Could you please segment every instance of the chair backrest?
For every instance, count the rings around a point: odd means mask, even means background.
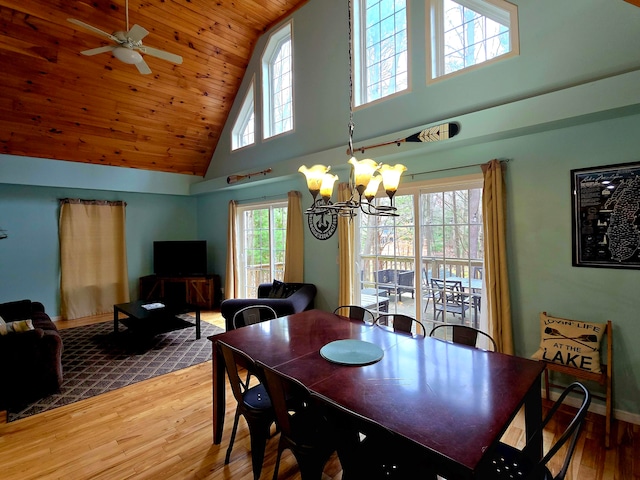
[[[430,278],[431,285],[431,289],[434,302],[442,304],[447,303],[451,303],[458,304],[463,302],[462,287],[462,282],[459,280],[447,280],[436,278]]]
[[[245,307],[239,310],[234,314],[232,324],[233,322],[234,329],[268,320],[271,320],[277,318],[277,314],[273,308],[267,305],[262,305],[258,304]]]
[[[256,367],[254,360],[243,352],[221,341],[217,341],[218,345],[223,355],[225,365],[234,397],[239,404],[244,403],[243,395],[248,386],[241,378],[239,372],[239,367],[243,367],[251,373],[255,373]]]
[[[400,314],[385,314],[377,317],[375,324],[384,328],[390,329],[397,333],[412,335],[414,335],[413,330],[414,324],[416,327],[416,334],[419,335],[426,336],[426,330],[423,324],[418,320],[406,315]]]
[[[260,362],[257,362],[258,374],[262,377],[273,406],[277,422],[282,434],[286,436],[289,440],[297,444],[304,436],[305,422],[300,420],[311,419],[313,415],[308,415],[304,412],[311,407],[311,393],[302,383],[295,379],[280,373]],[[293,416],[296,416],[296,421],[292,422]]]
[[[434,327],[430,332],[429,336],[452,342],[458,344],[462,344],[478,348],[478,339],[486,339],[490,347],[489,349],[495,352],[497,349],[496,343],[492,337],[486,333],[482,331],[469,326],[453,324],[442,324]]]
[[[562,467],[553,480],[560,480],[564,479],[579,436],[591,401],[591,394],[585,386],[578,382],[572,382],[561,394],[548,413],[541,425],[539,430],[532,435],[537,435],[549,423],[563,403],[566,397],[570,394],[577,394],[582,396],[582,402],[575,415],[563,433],[542,458],[539,463],[540,468],[544,467],[549,461],[563,446],[566,442],[570,440]],[[523,451],[526,451],[526,445]]]
[[[361,306],[353,305],[347,305],[343,306],[340,306],[335,309],[333,313],[339,315],[345,316],[352,319],[360,320],[365,323],[369,324],[373,324],[375,321],[375,315],[369,310]]]
[[[481,266],[473,266],[472,269],[472,278],[478,279],[482,279],[483,277],[483,267]]]

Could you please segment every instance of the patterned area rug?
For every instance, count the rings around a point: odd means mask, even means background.
[[[86,326],[60,330],[63,343],[63,352],[62,359],[64,380],[60,392],[41,399],[16,412],[9,412],[7,421],[13,421],[54,408],[65,405],[163,374],[168,373],[210,360],[212,348],[208,336],[223,333],[223,328],[201,321],[201,339],[195,340],[195,328],[187,328],[153,336],[143,336],[133,333],[120,324],[120,334],[113,334],[113,322],[107,322]],[[185,315],[184,320],[195,322],[195,318]]]

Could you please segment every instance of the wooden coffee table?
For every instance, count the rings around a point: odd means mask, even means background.
[[[200,339],[201,333],[200,306],[182,303],[180,304],[174,304],[166,302],[156,302],[145,300],[139,300],[137,301],[114,305],[114,333],[119,333],[119,323],[121,322],[131,330],[146,334],[153,335],[195,326],[196,332],[196,339]],[[177,315],[190,312],[195,312],[196,318],[195,324],[177,317]],[[159,308],[144,308],[156,303],[161,303],[163,306]],[[126,315],[126,318],[120,318],[120,313]]]

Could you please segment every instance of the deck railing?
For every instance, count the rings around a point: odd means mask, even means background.
[[[432,277],[439,278],[446,277],[481,278],[483,261],[479,259],[453,259],[438,257],[422,257],[422,270],[419,275],[423,282]],[[361,255],[361,262],[362,266],[361,279],[364,285],[364,288],[373,286],[377,280],[377,272],[385,270],[415,271],[415,261],[414,257],[379,256],[371,255]]]
[[[257,292],[258,286],[262,283],[269,283],[273,281],[270,264],[256,264],[247,266],[246,287],[247,293],[246,291],[247,298],[257,298]],[[275,279],[282,280],[284,276],[284,263],[277,263],[275,266]]]

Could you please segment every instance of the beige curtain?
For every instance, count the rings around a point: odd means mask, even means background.
[[[125,212],[126,202],[90,201],[75,199],[62,199],[60,207],[59,230],[61,270],[60,288],[61,294],[61,316],[65,319],[73,319],[87,316],[112,312],[114,304],[123,303],[130,301],[126,249],[125,224]]]
[[[237,298],[238,293],[238,272],[236,243],[237,229],[236,221],[237,207],[237,202],[233,200],[229,201],[228,214],[227,247],[226,277],[225,279],[225,299]]]
[[[301,193],[298,191],[289,191],[288,196],[285,262],[284,282],[298,283],[303,282],[304,276],[304,241],[303,218],[301,202]]]
[[[338,305],[351,305],[354,301],[353,293],[355,288],[354,283],[354,248],[355,228],[354,221],[347,217],[338,217],[338,237],[339,259],[339,286]],[[338,195],[339,201],[347,201],[351,196],[351,191],[348,183],[344,182],[339,184],[338,189]]]
[[[506,193],[504,177],[504,171],[507,166],[496,159],[482,166],[484,180],[482,201],[484,221],[483,227],[484,233],[485,282],[487,287],[486,300],[486,308],[489,332],[496,342],[499,352],[510,354],[514,353],[513,343],[507,260],[506,237]]]

